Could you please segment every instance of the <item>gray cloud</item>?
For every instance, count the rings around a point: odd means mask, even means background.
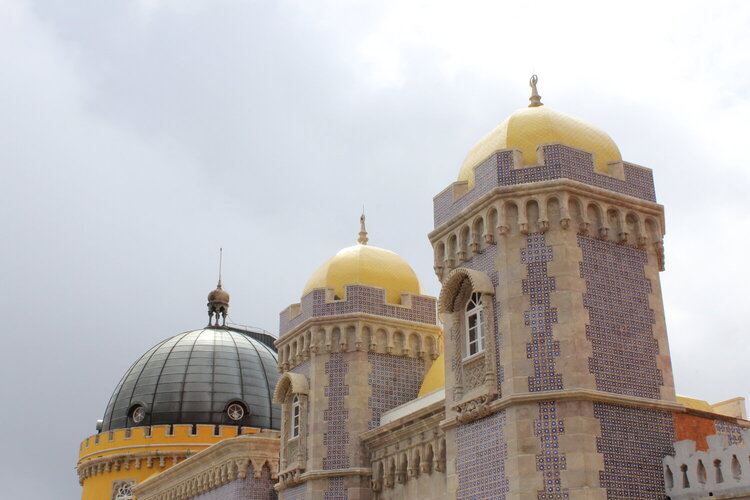
[[[147,348],[166,337],[205,324],[205,295],[215,284],[218,246],[225,248],[224,281],[232,296],[231,319],[276,331],[279,311],[297,299],[309,274],[329,256],[357,239],[359,209],[366,204],[371,243],[395,250],[411,262],[430,294],[438,293],[427,234],[432,228],[432,197],[450,183],[470,145],[525,102],[527,68],[510,53],[516,33],[486,34],[487,45],[497,44],[496,60],[446,67],[451,52],[415,27],[415,39],[397,45],[397,79],[379,82],[379,65],[390,51],[369,59],[362,46],[390,42],[378,30],[394,16],[394,10],[360,2],[344,11],[295,3],[144,2],[9,2],[0,6],[0,62],[6,70],[0,84],[0,178],[3,182],[2,309],[6,321],[5,347],[0,355],[1,393],[6,409],[1,422],[20,431],[9,435],[0,459],[6,497],[20,499],[76,497],[80,494],[73,468],[79,441],[91,434],[119,377]],[[739,162],[736,127],[724,137],[712,130],[700,132],[666,91],[658,108],[644,93],[622,91],[619,84],[560,72],[541,79],[544,102],[603,126],[618,142],[627,160],[654,168],[658,195],[668,210],[667,271],[662,275],[678,391],[714,401],[748,393],[743,378],[746,298],[740,286],[750,274],[741,264],[747,244],[747,217],[742,202],[750,183]],[[733,95],[722,112],[747,102],[748,74],[733,67],[724,54],[698,69],[731,74]],[[696,114],[714,101],[700,93],[695,95]],[[43,456],[45,482],[30,475]],[[575,67],[594,64],[581,52]],[[632,61],[622,71],[638,73],[638,61]],[[679,61],[686,55],[670,46]],[[664,78],[680,79],[677,69]]]

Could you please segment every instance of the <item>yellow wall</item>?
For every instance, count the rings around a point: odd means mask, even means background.
[[[191,455],[215,443],[238,435],[238,426],[219,426],[219,436],[214,435],[215,425],[197,425],[195,435],[191,434],[193,425],[174,425],[172,435],[168,435],[170,426],[139,427],[130,429],[130,437],[127,436],[127,429],[121,429],[92,436],[81,442],[78,465],[79,473],[103,457],[123,458],[118,467],[111,462],[103,463],[100,471],[84,479],[83,484],[82,500],[107,500],[111,498],[113,481],[135,479],[139,484],[151,476],[167,469],[175,463],[171,452],[187,452]],[[241,434],[253,434],[259,432],[257,428],[241,428]],[[137,457],[141,459],[140,467],[135,466]],[[159,456],[165,456],[164,464],[160,464]],[[151,429],[151,436],[146,436],[146,429]],[[147,458],[153,458],[149,468]]]

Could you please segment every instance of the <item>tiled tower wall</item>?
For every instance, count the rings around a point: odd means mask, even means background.
[[[578,226],[560,227],[560,214],[549,213],[549,228],[538,228],[535,219],[529,218],[529,234],[521,234],[511,223],[508,235],[495,235],[497,242],[458,266],[479,270],[488,275],[497,289],[494,305],[498,382],[502,398],[517,394],[584,389],[669,402],[675,400],[659,284],[657,256],[651,247],[637,247],[632,239],[622,244],[575,232]],[[597,482],[601,489],[593,498],[632,499],[663,498],[661,458],[670,452],[675,433],[671,412],[584,401],[550,401],[518,404],[488,418],[456,428],[456,472],[459,498],[482,497],[477,474],[494,473],[509,479],[506,488],[512,498],[576,498]],[[435,225],[439,228],[459,214],[462,220],[472,220],[464,211],[496,187],[518,185],[530,192],[535,182],[566,178],[652,203],[655,199],[651,170],[624,163],[624,180],[596,173],[589,154],[561,145],[548,145],[544,147],[545,165],[514,169],[512,152],[497,152],[476,168],[476,187],[454,201],[451,187],[435,198]],[[503,441],[502,449],[490,452],[497,464],[473,464],[474,433],[486,444]],[[533,470],[522,458],[535,440],[537,448]],[[503,432],[490,425],[491,417],[503,420]],[[496,491],[497,499],[506,495]]]
[[[319,354],[312,358],[311,372],[322,370],[317,379],[322,382],[312,385],[310,423],[312,429],[309,470],[332,470],[371,466],[359,441],[359,435],[379,425],[382,413],[417,397],[425,371],[425,363],[423,359],[379,353],[354,351],[341,353]],[[360,498],[369,494],[369,481],[364,484],[355,477],[336,476],[324,479],[306,487],[312,498],[333,499]],[[294,498],[291,489],[282,492],[282,499]]]
[[[277,495],[273,487],[275,482],[270,476],[270,472],[268,468],[264,467],[259,478],[254,478],[254,472],[251,464],[244,479],[237,479],[219,487],[190,498],[193,500],[225,500],[229,499],[236,500],[277,500]]]
[[[653,291],[646,269],[648,258],[645,250],[598,239],[579,234],[576,239],[583,255],[579,270],[586,286],[583,303],[590,316],[584,330],[593,350],[589,362],[589,372],[594,376],[597,390],[660,400],[664,376],[658,365],[659,344],[654,334],[654,312],[650,306],[649,297]],[[602,434],[597,440],[597,450],[604,457],[604,469],[600,474],[600,485],[607,489],[608,498],[627,499],[664,499],[664,490],[661,461],[664,456],[673,453],[672,443],[675,439],[674,422],[671,412],[624,407],[595,402],[594,413],[600,424]]]

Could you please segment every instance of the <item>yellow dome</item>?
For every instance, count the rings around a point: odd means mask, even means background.
[[[345,285],[356,283],[385,288],[386,292],[386,300],[391,303],[400,303],[401,293],[406,292],[416,294],[421,294],[421,286],[415,273],[402,257],[392,251],[360,243],[341,250],[326,262],[309,278],[303,292],[303,296],[317,288],[333,287],[335,295],[341,298],[345,296]]]
[[[517,111],[475,145],[468,153],[461,167],[458,178],[459,181],[468,181],[470,189],[474,184],[474,173],[473,168],[499,149],[518,148],[523,152],[523,165],[537,165],[537,145],[559,142],[593,153],[594,157],[595,169],[602,172],[608,172],[607,163],[623,160],[616,144],[605,132],[582,120],[551,109],[543,104],[532,107],[524,108]]]
[[[445,378],[444,355],[442,351],[438,358],[435,360],[425,376],[419,392],[418,397],[425,395],[444,387],[445,385]]]

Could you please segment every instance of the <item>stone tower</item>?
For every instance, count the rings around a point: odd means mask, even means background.
[[[308,281],[300,303],[292,305],[281,313],[279,339],[276,344],[280,354],[279,365],[282,375],[274,395],[274,401],[282,406],[281,459],[278,489],[280,500],[334,498],[367,499],[372,495],[370,462],[359,435],[378,426],[384,412],[416,398],[425,373],[441,350],[441,332],[437,324],[436,299],[421,295],[417,276],[404,260],[393,252],[368,245],[363,220],[358,244],[343,249],[321,266]]]
[[[531,105],[514,113],[469,152],[456,182],[434,198],[434,230],[428,235],[434,249],[436,273],[443,284],[438,305],[445,332],[446,419],[443,423],[448,449],[448,491],[456,491],[456,498],[559,499],[664,499],[661,458],[673,452],[674,428],[671,412],[681,407],[676,404],[659,278],[664,265],[662,238],[664,231],[663,207],[656,202],[651,170],[622,161],[618,148],[606,132],[542,105],[533,76]]]

